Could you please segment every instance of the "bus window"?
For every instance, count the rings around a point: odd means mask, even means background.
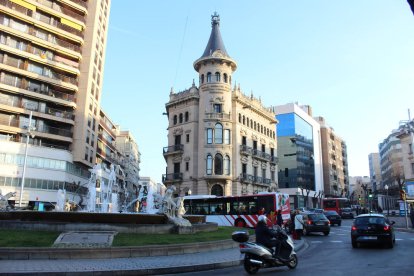
[[[224,205],[223,203],[211,202],[210,205],[210,214],[213,215],[223,214],[223,213],[225,210]]]
[[[257,203],[258,202],[257,210],[261,210],[263,208],[265,209],[265,213],[268,214],[272,211],[275,211],[275,199],[273,195],[268,197],[262,197],[264,196],[258,197]]]

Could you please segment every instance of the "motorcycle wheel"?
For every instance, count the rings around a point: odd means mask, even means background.
[[[293,269],[296,268],[296,267],[298,263],[297,255],[295,254],[293,255],[292,256],[290,260],[287,264],[287,265],[289,269]]]
[[[245,258],[244,263],[244,267],[245,271],[249,274],[256,274],[258,272],[259,268],[259,266],[255,264],[253,264],[250,262],[250,258],[246,257],[248,258]]]

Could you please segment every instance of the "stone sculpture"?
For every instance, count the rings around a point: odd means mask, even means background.
[[[169,221],[173,223],[178,226],[184,226],[188,227],[192,225],[188,220],[183,218],[183,216],[185,213],[184,202],[184,198],[182,197],[173,198],[174,193],[176,189],[174,185],[171,185],[165,192],[164,197],[160,200],[160,196],[157,195],[153,197],[159,202],[154,202],[156,206],[161,201],[160,207],[158,213],[166,215],[168,217]]]
[[[2,191],[0,189],[0,210],[5,210],[7,211],[13,207],[8,204],[8,199],[16,196],[16,192],[10,192],[5,195],[2,195]]]

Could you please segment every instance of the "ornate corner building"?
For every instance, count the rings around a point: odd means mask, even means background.
[[[262,105],[261,100],[244,94],[239,87],[232,87],[232,76],[237,68],[237,63],[227,54],[220,32],[220,17],[215,13],[212,17],[212,29],[210,37],[204,52],[201,57],[194,62],[194,69],[199,73],[199,83],[198,88],[193,81],[193,86],[184,91],[177,93],[171,90],[170,99],[166,106],[166,110],[168,117],[168,146],[163,148],[163,154],[167,164],[166,172],[163,176],[163,184],[168,185],[176,185],[178,195],[196,194],[229,195],[254,194],[263,191],[277,191],[277,157],[276,122],[275,115],[270,108],[266,108]]]

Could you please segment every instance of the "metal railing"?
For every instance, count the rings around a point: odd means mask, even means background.
[[[36,126],[36,132],[39,132],[44,133],[57,135],[61,136],[72,137],[73,132],[70,130],[53,127],[45,125],[41,125],[43,126]]]
[[[184,149],[184,145],[182,144],[178,144],[176,145],[165,147],[163,149],[163,154],[171,153],[174,152],[183,151]]]
[[[64,14],[72,17],[76,19],[85,23],[85,18],[79,14],[76,13],[66,8],[59,5],[55,2],[55,3],[49,0],[33,0],[35,1],[42,5],[60,12]]]
[[[7,24],[6,25],[4,21],[1,21],[0,24],[6,26],[24,33],[26,33],[33,36],[57,45],[61,46],[70,50],[75,51],[79,53],[81,52],[81,50],[80,46],[71,43],[56,37],[56,36],[52,35],[48,36],[45,37],[44,33],[38,33],[36,28],[30,27],[26,25],[24,25],[28,28],[24,29],[21,29],[17,26],[11,21]],[[0,4],[1,6],[1,1],[6,1],[4,0],[0,0]]]
[[[19,120],[17,119],[13,119],[7,116],[0,116],[0,125],[2,125],[14,127],[19,127]]]
[[[79,0],[68,0],[70,1],[80,5],[81,6],[85,8],[87,8],[87,3],[85,1]]]
[[[183,180],[183,174],[181,173],[173,173],[169,174],[163,174],[162,176],[162,180],[163,182],[174,181],[179,181]]]

